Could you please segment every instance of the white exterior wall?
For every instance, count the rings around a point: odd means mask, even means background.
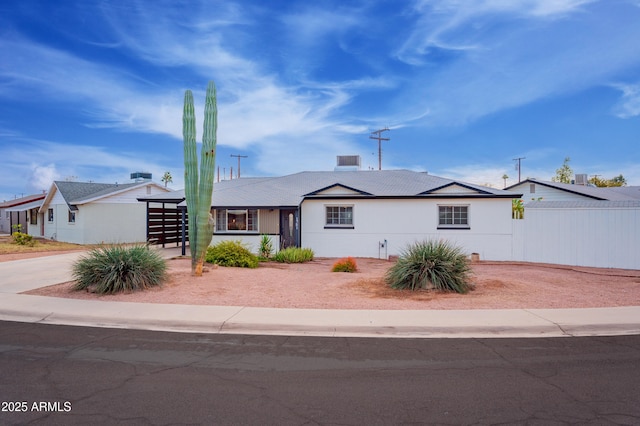
[[[68,223],[68,215],[69,209],[63,197],[56,191],[48,205],[45,206],[43,219],[44,221],[44,237],[48,239],[79,244],[83,244],[83,231],[81,214],[76,213],[76,223]],[[53,222],[48,221],[48,209],[53,209]]]
[[[525,219],[513,221],[513,260],[593,267],[633,269],[640,269],[640,208],[525,208]]]
[[[470,199],[371,199],[319,200],[307,199],[302,203],[301,218],[301,246],[313,249],[316,255],[322,257],[342,257],[347,256],[385,258],[390,255],[398,255],[409,244],[429,238],[446,239],[460,246],[466,254],[479,253],[482,260],[509,260],[512,254],[511,199]],[[469,205],[469,229],[438,230],[438,205]],[[353,205],[353,215],[354,229],[325,229],[325,207],[329,205]],[[379,247],[386,239],[387,247]]]
[[[27,233],[35,237],[42,237],[40,224],[41,224],[43,219],[39,214],[37,219],[38,223],[35,225],[31,224],[29,219],[27,227]],[[31,217],[31,212],[29,212],[29,218]]]
[[[10,225],[9,212],[4,209],[0,209],[0,233],[9,234],[11,233]]]
[[[76,216],[76,222],[80,219],[83,226],[82,234],[84,240],[83,244],[100,244],[143,243],[146,241],[146,203],[135,202],[137,204],[129,204],[121,203],[117,204],[95,203],[80,206],[80,212]]]

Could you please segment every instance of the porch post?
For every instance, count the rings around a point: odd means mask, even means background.
[[[186,208],[181,210],[181,216],[181,232],[182,248],[181,252],[182,256],[186,256]]]

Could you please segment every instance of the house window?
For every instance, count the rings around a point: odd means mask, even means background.
[[[53,222],[54,220],[54,212],[53,208],[50,208],[47,210],[48,214],[48,220],[49,222]]]
[[[70,210],[68,212],[68,222],[71,223],[75,223],[76,219],[76,213]]]
[[[531,194],[535,193],[535,184],[531,183],[530,186],[530,193],[533,193]]]
[[[438,206],[439,210],[439,220],[438,224],[440,229],[456,228],[469,229],[468,212],[468,206],[464,205],[453,205],[451,206]]]
[[[326,206],[326,227],[340,227],[353,228],[353,206]]]
[[[258,232],[258,209],[231,209],[223,210],[216,210],[216,231],[223,232],[234,232],[238,231],[243,232]]]
[[[37,221],[38,209],[31,209],[30,212],[30,224],[33,225],[37,225]]]

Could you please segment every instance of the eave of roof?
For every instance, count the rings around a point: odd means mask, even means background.
[[[0,208],[4,209],[5,208],[13,207],[21,205],[32,202],[32,201],[41,200],[45,199],[46,194],[32,194],[34,195],[29,195],[0,203]]]

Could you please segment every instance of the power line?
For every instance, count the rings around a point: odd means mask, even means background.
[[[371,132],[370,139],[378,140],[378,154],[379,170],[382,170],[382,147],[381,142],[384,141],[388,141],[391,139],[389,138],[384,138],[381,136],[382,132],[388,131],[391,130],[387,127]]]

